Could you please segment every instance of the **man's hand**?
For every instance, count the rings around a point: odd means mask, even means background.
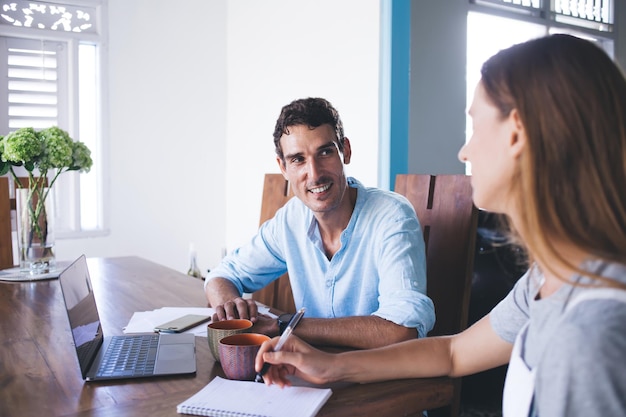
[[[262,314],[258,314],[258,308],[254,300],[244,299],[239,297],[222,305],[215,308],[215,312],[213,316],[213,321],[218,321],[232,319],[250,319],[254,324],[251,330],[252,332],[264,334],[273,337],[279,335],[279,328],[277,319],[267,315]]]
[[[254,300],[250,299],[245,299],[241,297],[237,297],[225,302],[221,305],[214,306],[215,312],[213,316],[213,321],[219,321],[231,319],[248,319],[255,323],[258,321],[258,309]]]

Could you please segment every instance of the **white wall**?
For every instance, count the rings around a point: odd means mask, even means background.
[[[353,151],[353,162],[347,166],[347,172],[368,185],[375,186],[377,177],[379,34],[379,0],[314,0],[304,1],[282,0],[241,0],[229,2],[228,46],[228,129],[226,180],[227,230],[226,242],[229,251],[248,240],[258,227],[264,172],[280,172],[275,159],[273,136],[274,125],[282,107],[297,98],[320,96],[329,100],[337,109],[342,117],[346,136],[350,138]]]
[[[138,255],[179,270],[188,268],[188,244],[193,241],[201,254],[200,260],[206,263],[209,256],[218,259],[220,241],[225,234],[224,223],[225,209],[222,203],[225,189],[226,87],[226,45],[227,7],[225,1],[185,0],[185,7],[180,7],[182,2],[159,0],[109,0],[109,110],[108,133],[109,159],[106,171],[110,233],[107,237],[75,240],[57,240],[57,259],[71,259],[84,252],[88,256],[111,256]]]
[[[466,50],[468,2],[436,1],[438,2],[420,2],[419,7],[413,6],[411,10],[411,64],[408,166],[408,173],[441,174],[461,174],[465,172],[465,166],[457,158],[458,151],[465,142],[466,117]]]
[[[351,139],[354,159],[347,172],[369,185],[377,185],[379,0],[263,0],[177,0],[109,0],[109,150],[106,181],[111,233],[105,237],[57,241],[57,259],[72,259],[84,252],[87,256],[113,256],[138,255],[185,272],[188,265],[188,244],[194,242],[198,251],[199,266],[204,270],[218,263],[223,249],[231,250],[251,237],[258,227],[263,173],[278,172],[274,157],[272,138],[273,126],[281,107],[294,99],[307,96],[324,96],[336,106],[343,118],[346,134]]]

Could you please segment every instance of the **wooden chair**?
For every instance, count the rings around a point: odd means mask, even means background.
[[[396,177],[395,191],[405,196],[413,205],[422,227],[426,246],[427,270],[427,293],[434,303],[436,312],[436,324],[428,336],[455,334],[465,329],[467,325],[472,276],[478,212],[472,201],[470,177],[463,175],[429,175],[403,174]],[[266,174],[265,180],[261,213],[261,223],[273,216],[275,212],[293,196],[286,181],[281,174]],[[451,378],[445,387],[438,386],[428,393],[429,400],[425,401],[425,408],[429,409],[441,403],[441,398],[450,398],[449,405],[432,411],[431,416],[458,416],[460,404],[460,378]],[[253,294],[254,299],[283,311],[294,312],[295,308],[288,278],[286,273],[269,286]]]
[[[0,177],[0,269],[10,268],[14,266],[13,253],[12,223],[11,220],[11,209],[12,203],[10,198],[9,185],[9,181],[7,177]],[[13,198],[13,208],[15,204],[15,202]]]
[[[465,329],[467,324],[473,267],[478,211],[473,204],[470,177],[465,175],[433,175],[401,174],[396,177],[395,191],[405,196],[413,205],[423,230],[427,260],[427,291],[436,308],[436,325],[429,335],[434,336],[455,334]]]
[[[293,193],[290,188],[288,183],[281,174],[265,174],[261,209],[260,224],[273,217],[277,210],[293,197]],[[252,298],[266,305],[284,312],[295,312],[295,305],[289,280],[288,274],[285,274],[264,288],[252,294]]]
[[[436,314],[436,323],[429,336],[456,334],[467,327],[478,216],[478,209],[473,205],[470,177],[463,175],[432,175],[402,174],[396,177],[395,191],[405,196],[413,205],[423,230],[426,247],[427,269],[427,293],[434,303]],[[429,414],[435,416],[459,416],[461,378],[450,379],[453,386],[453,397],[450,404]]]

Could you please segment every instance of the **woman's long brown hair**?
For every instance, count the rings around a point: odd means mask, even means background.
[[[553,242],[567,242],[594,258],[626,264],[626,81],[622,72],[606,53],[591,42],[567,35],[552,35],[517,45],[496,54],[482,66],[482,82],[489,98],[499,109],[504,118],[516,108],[526,132],[527,143],[516,174],[516,201],[520,216],[516,227],[531,260],[539,260],[554,272],[557,265],[591,276],[604,285],[622,285],[579,268],[555,249]]]

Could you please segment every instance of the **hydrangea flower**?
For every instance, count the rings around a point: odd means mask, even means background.
[[[58,127],[54,126],[37,132],[32,128],[22,128],[10,133],[4,137],[0,136],[0,176],[12,171],[12,166],[24,166],[27,171],[34,176],[33,171],[38,170],[38,177],[48,177],[47,172],[56,168],[56,172],[50,182],[50,186],[63,171],[76,170],[88,173],[93,163],[89,149],[81,142],[75,142],[67,132]]]
[[[70,169],[74,170],[78,170],[80,172],[89,172],[92,165],[91,151],[87,147],[84,143],[80,142],[73,142],[72,161]]]
[[[40,170],[45,170],[51,168],[66,168],[72,165],[72,157],[73,141],[66,132],[57,127],[52,127],[42,131],[39,133],[44,145],[44,150],[38,161],[38,166]]]
[[[32,128],[23,128],[11,133],[2,139],[3,145],[1,158],[3,162],[8,162],[15,166],[24,165],[28,171],[32,171],[36,162],[44,150],[44,143],[40,135]]]

